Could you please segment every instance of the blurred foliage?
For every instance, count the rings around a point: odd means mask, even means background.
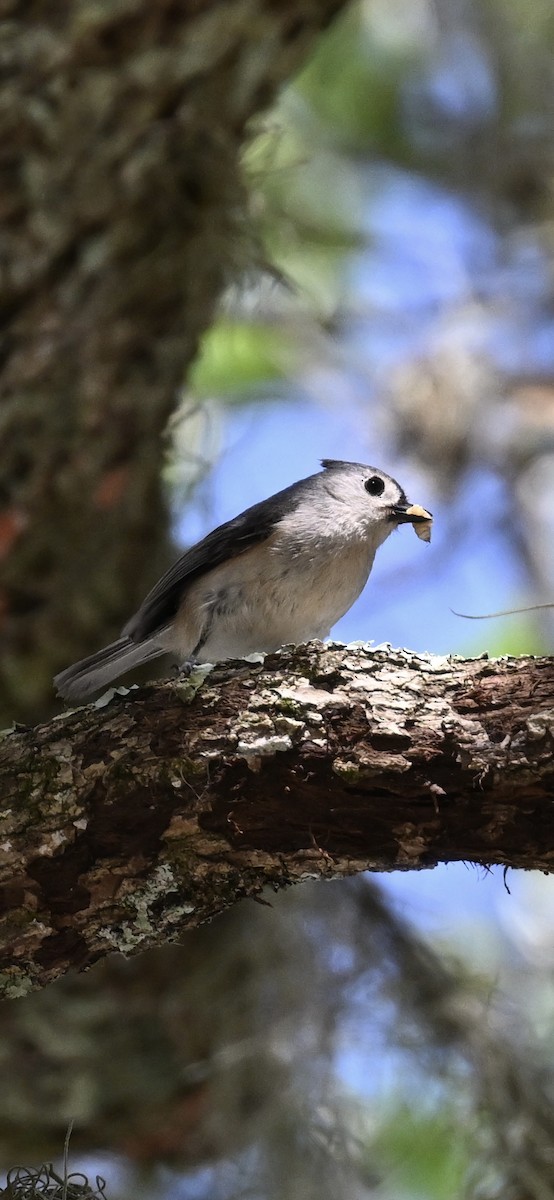
[[[489,631],[480,635],[476,634],[467,639],[466,648],[462,652],[469,656],[479,655],[485,651],[492,657],[507,655],[517,656],[525,654],[541,654],[545,651],[544,640],[538,624],[531,615],[511,616],[507,619],[489,620],[483,623],[489,627]]]
[[[462,1195],[475,1145],[475,1133],[471,1126],[471,1113],[460,1108],[455,1110],[447,1093],[442,1096],[442,1102],[433,1108],[417,1094],[410,1103],[399,1096],[396,1105],[390,1097],[373,1143],[373,1151],[387,1185],[387,1192],[397,1200],[410,1197],[423,1197],[427,1200],[449,1200]]]
[[[298,82],[299,93],[306,99],[327,129],[332,129],[334,138],[343,146],[362,153],[387,154],[401,161],[409,150],[401,116],[402,88],[406,75],[420,58],[421,50],[413,41],[380,36],[381,18],[386,18],[382,5],[352,7],[340,21],[332,37],[322,41],[318,53],[314,55]]]
[[[265,325],[222,319],[203,337],[199,356],[189,376],[190,387],[200,399],[218,395],[230,400],[240,388],[241,394],[258,389],[267,381],[286,376],[286,344],[284,334],[280,329],[272,329]]]

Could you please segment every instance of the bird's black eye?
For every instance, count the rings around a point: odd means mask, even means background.
[[[383,479],[375,475],[365,480],[364,487],[368,493],[373,496],[380,496],[384,492],[385,484]]]

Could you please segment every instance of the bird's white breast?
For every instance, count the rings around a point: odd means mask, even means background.
[[[191,587],[175,626],[176,648],[185,656],[191,655],[198,642],[203,640],[196,657],[201,661],[212,661],[275,650],[285,644],[326,637],[335,623],[349,608],[363,589],[373,563],[374,547],[361,537],[325,536],[309,539],[301,535],[296,542],[283,522],[276,532],[265,542],[206,574]]]

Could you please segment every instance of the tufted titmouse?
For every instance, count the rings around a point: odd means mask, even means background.
[[[188,551],[165,573],[124,628],[120,639],[55,676],[57,692],[70,701],[82,699],[136,666],[170,652],[189,662],[209,662],[273,651],[286,644],[327,637],[333,624],[347,611],[364,588],[378,548],[400,523],[411,523],[429,537],[431,514],[418,506],[411,506],[398,483],[380,470],[363,464],[322,459],[323,471],[295,483],[219,527]]]

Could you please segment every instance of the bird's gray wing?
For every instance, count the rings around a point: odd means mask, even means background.
[[[300,491],[312,481],[306,479],[283,490],[269,499],[251,507],[235,518],[220,526],[191,548],[175,562],[161,578],[146,597],[136,614],[128,622],[121,633],[136,642],[140,642],[166,626],[173,620],[180,606],[184,593],[192,582],[229,559],[235,558],[268,538],[279,521],[297,505]]]

